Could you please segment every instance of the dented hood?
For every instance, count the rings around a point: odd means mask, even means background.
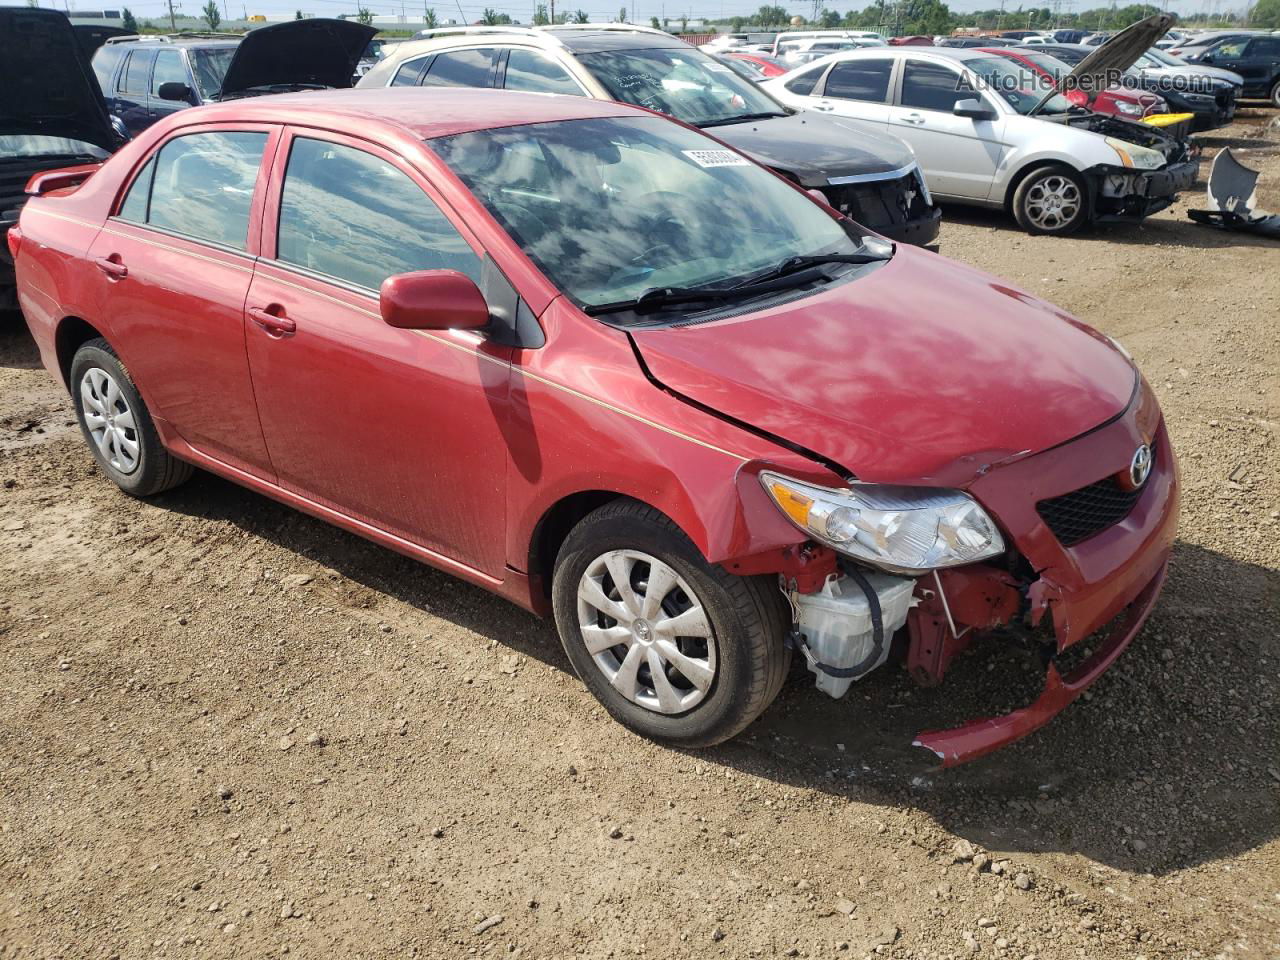
[[[239,95],[256,88],[278,85],[316,85],[331,88],[349,88],[362,53],[378,30],[354,21],[318,18],[284,22],[252,30],[240,42],[223,79],[219,97]]]
[[[1059,78],[1052,92],[1056,93],[1073,87],[1094,95],[1114,85],[1118,76],[1127,70],[1171,28],[1177,18],[1167,13],[1153,15],[1130,25],[1084,58],[1070,72]],[[1038,113],[1051,97],[1051,93],[1031,111],[1031,115]]]
[[[681,327],[633,329],[631,334],[651,375],[664,386],[712,410],[818,454],[867,481],[965,484],[992,463],[1055,446],[1097,427],[1126,409],[1136,385],[1134,366],[1106,338],[1046,302],[1003,284],[999,280],[929,253],[900,244],[891,262],[797,301],[737,317]]]

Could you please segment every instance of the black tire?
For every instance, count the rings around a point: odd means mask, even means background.
[[[128,372],[106,340],[98,337],[82,345],[73,356],[70,371],[71,394],[82,433],[100,468],[123,492],[138,497],[148,497],[176,487],[191,477],[194,467],[170,454],[162,444],[143,400]],[[84,398],[85,380],[95,369],[104,373],[117,385],[126,408],[132,415],[133,428],[124,430],[127,437],[137,444],[136,462],[126,469],[111,462],[94,439],[87,419]]]
[[[1076,171],[1064,165],[1055,164],[1034,169],[1021,180],[1012,198],[1012,212],[1020,227],[1032,234],[1061,236],[1071,234],[1088,222],[1090,203],[1086,184]],[[1037,213],[1037,201],[1043,199],[1044,191],[1061,186],[1064,193],[1077,199],[1070,216],[1060,216],[1055,224],[1052,211]]]
[[[1269,98],[1274,107],[1280,108],[1280,80],[1277,80],[1271,89]]]
[[[579,677],[615,720],[646,737],[678,747],[708,747],[733,737],[759,716],[777,696],[788,674],[791,653],[784,643],[789,617],[775,577],[738,577],[707,563],[686,535],[668,518],[655,509],[624,498],[602,506],[578,523],[559,550],[553,578],[553,605],[557,626],[567,655]],[[637,704],[614,688],[587,648],[579,622],[578,586],[584,575],[604,554],[616,550],[640,551],[668,565],[687,584],[706,614],[714,635],[704,643],[715,645],[715,673],[701,700],[685,712],[665,714]],[[682,591],[677,587],[672,596],[681,597]],[[644,571],[643,560],[634,569]]]

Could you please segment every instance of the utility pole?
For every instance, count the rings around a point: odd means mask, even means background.
[[[555,0],[549,0],[549,8],[550,20],[551,24],[555,24],[556,21],[555,16]]]
[[[176,33],[176,25],[175,10],[173,0],[167,0],[168,9],[171,26],[171,31]]]

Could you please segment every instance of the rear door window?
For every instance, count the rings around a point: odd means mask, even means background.
[[[120,92],[145,96],[148,91],[150,69],[155,51],[133,50],[130,55],[120,80]]]
[[[1280,37],[1269,37],[1267,38],[1258,38],[1251,41],[1247,51],[1249,57],[1263,59],[1275,59],[1280,58]]]
[[[384,159],[346,145],[299,137],[292,144],[284,181],[277,232],[277,259],[376,292],[386,277],[421,270],[448,269],[459,271],[480,282],[480,260],[434,202],[407,174]]]
[[[894,63],[892,59],[840,61],[833,67],[827,78],[825,86],[825,96],[836,98],[879,103],[886,102]]]
[[[431,57],[420,57],[403,63],[393,77],[390,86],[416,86],[424,67]]]
[[[122,218],[146,223],[190,238],[216,243],[242,252],[247,247],[247,231],[255,185],[267,137],[265,132],[227,132],[192,133],[167,142],[135,182],[120,211]],[[135,191],[145,191],[149,170],[152,170],[149,203],[144,205]]]
[[[424,86],[490,87],[497,50],[493,48],[482,48],[451,51],[436,55],[426,75],[420,82]]]
[[[828,67],[824,65],[804,71],[784,83],[784,87],[790,92],[799,96],[807,96],[812,93],[817,82]]]

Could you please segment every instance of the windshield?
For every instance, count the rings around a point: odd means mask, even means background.
[[[1161,64],[1168,66],[1183,66],[1184,62],[1157,49],[1153,48],[1145,52],[1144,56]]]
[[[194,76],[201,98],[205,100],[213,98],[220,92],[225,75],[235,53],[235,47],[217,47],[203,49],[197,48],[189,51],[192,63]]]
[[[583,308],[632,299],[655,287],[685,288],[737,282],[791,257],[823,253],[854,253],[859,247],[840,223],[809,199],[766,170],[690,130],[651,116],[573,120],[481,131],[426,141],[554,284]]]
[[[786,111],[780,104],[730,68],[696,49],[649,49],[645,50],[622,50],[578,55],[578,59],[601,83],[613,99],[659,111],[695,125],[721,124],[741,118],[762,115],[784,115]]]
[[[1004,57],[990,57],[965,61],[965,66],[969,68],[1020,114],[1027,116],[1051,90],[1050,82],[1035,70]],[[1071,103],[1061,95],[1055,93],[1040,111],[1044,115],[1068,113],[1072,108]]]
[[[79,140],[39,135],[0,135],[0,161],[28,157],[83,157],[99,160],[105,159],[109,154],[100,147]]]

